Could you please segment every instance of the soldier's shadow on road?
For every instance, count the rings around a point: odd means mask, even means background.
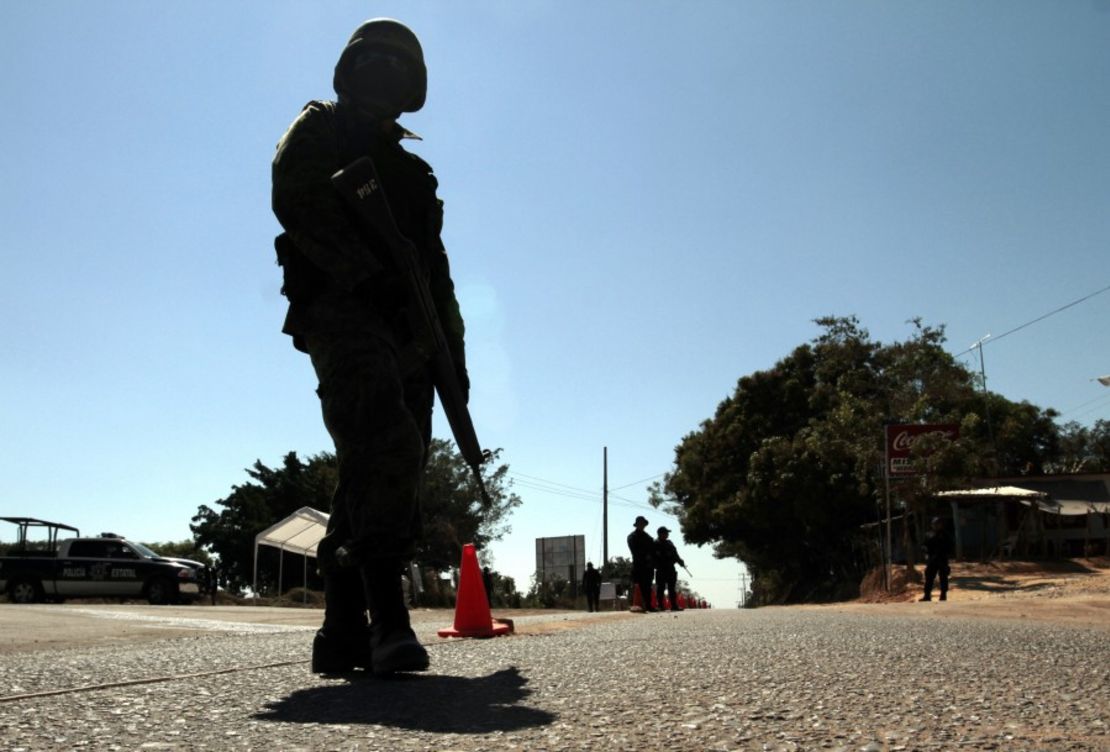
[[[423,674],[401,675],[386,679],[354,679],[344,684],[335,684],[298,690],[286,697],[271,703],[254,717],[260,720],[300,723],[338,724],[372,724],[397,728],[447,733],[483,733],[495,731],[509,731],[550,724],[556,717],[550,713],[516,704],[532,693],[526,686],[527,682],[514,666],[485,677],[471,678]]]

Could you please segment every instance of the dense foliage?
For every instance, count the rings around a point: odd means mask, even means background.
[[[202,504],[193,518],[191,528],[197,544],[219,558],[221,572],[230,590],[239,590],[252,583],[254,562],[254,539],[257,534],[305,505],[323,511],[330,510],[330,499],[337,480],[335,455],[326,451],[303,460],[293,451],[284,456],[281,466],[273,469],[258,461],[246,471],[252,480],[234,487],[228,496],[215,502],[216,509]],[[491,503],[484,505],[470,469],[448,440],[432,439],[421,495],[425,532],[415,561],[422,567],[440,571],[459,564],[462,544],[473,542],[480,548],[508,533],[507,516],[520,502],[520,498],[509,490],[507,479],[508,465],[496,465],[497,454],[481,469]],[[271,590],[278,578],[277,550],[264,546],[259,553],[259,590]],[[300,573],[302,564],[298,559],[285,562],[286,570]],[[309,587],[320,587],[313,572],[309,577]]]
[[[1089,428],[1073,421],[1065,424],[1060,428],[1059,447],[1058,455],[1048,468],[1051,472],[1064,473],[1104,472],[1110,470],[1110,420],[1098,420]]]
[[[652,502],[679,516],[686,542],[715,545],[717,556],[735,556],[746,563],[753,577],[753,598],[756,603],[825,599],[853,595],[868,559],[861,554],[873,543],[860,526],[876,520],[883,489],[883,422],[959,424],[959,440],[925,439],[915,445],[915,464],[923,475],[896,487],[896,503],[911,510],[928,494],[976,477],[1038,473],[1055,468],[1061,461],[1061,433],[1053,420],[1057,413],[977,389],[977,377],[944,349],[944,331],[915,321],[910,339],[885,345],[872,340],[854,317],[829,317],[816,321],[824,329],[816,339],[800,346],[772,368],[740,378],[733,394],[720,403],[715,414],[676,446],[674,469],[652,490]],[[1068,462],[1090,469],[1106,459],[1106,426],[1095,431],[1064,431],[1073,440]]]

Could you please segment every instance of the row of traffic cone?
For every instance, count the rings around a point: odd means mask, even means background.
[[[493,619],[478,562],[476,550],[473,544],[465,544],[463,548],[459,582],[453,627],[438,630],[437,634],[442,638],[463,637],[486,638],[508,634],[513,631],[512,621]],[[677,597],[679,609],[705,609],[711,606],[703,599],[688,598],[680,592]],[[643,611],[643,599],[638,585],[634,585],[632,611]],[[651,608],[659,608],[656,592],[652,591],[650,595]],[[664,596],[663,609],[671,609],[670,599]]]
[[[711,608],[711,605],[703,599],[688,598],[682,593],[677,594],[678,608],[683,609],[706,609]],[[644,611],[644,602],[638,585],[633,585],[633,598],[631,610],[636,611]],[[652,590],[650,596],[650,607],[654,609],[660,609],[656,591]],[[670,610],[671,606],[670,597],[664,596],[662,609],[666,610]]]

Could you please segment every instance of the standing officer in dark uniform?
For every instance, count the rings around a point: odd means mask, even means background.
[[[954,549],[953,540],[940,517],[933,517],[931,524],[932,529],[926,536],[923,546],[926,553],[925,581],[922,601],[930,601],[935,580],[939,574],[940,593],[939,600],[947,601],[948,580],[950,572],[949,559]]]
[[[676,589],[677,585],[677,578],[676,563],[685,566],[684,562],[678,554],[674,543],[669,540],[669,529],[661,525],[657,531],[658,536],[655,542],[656,550],[656,594],[660,611],[665,608],[665,591],[669,590],[670,600],[670,607],[672,611],[682,611],[678,604]]]
[[[587,599],[587,611],[592,612],[599,611],[599,601],[601,585],[601,573],[593,566],[592,562],[587,562],[582,581],[582,585]]]
[[[493,598],[494,582],[493,574],[489,566],[484,566],[482,569],[482,579],[487,599],[487,604],[492,608],[493,604],[492,602]]]
[[[652,585],[655,569],[655,544],[652,538],[644,529],[649,524],[647,519],[642,516],[637,516],[634,523],[634,531],[628,535],[627,541],[632,557],[632,573],[633,587],[639,588],[643,609],[646,613],[658,610],[651,605]]]
[[[289,307],[283,329],[298,350],[308,353],[318,380],[324,422],[335,444],[339,475],[326,536],[318,548],[326,602],[324,621],[313,642],[313,672],[340,673],[359,666],[379,673],[426,670],[430,659],[411,629],[400,573],[421,532],[418,490],[430,439],[433,386],[426,363],[398,356],[412,339],[404,317],[410,291],[381,239],[353,216],[329,178],[359,157],[371,157],[400,231],[416,246],[465,393],[469,383],[464,368],[463,324],[440,235],[443,212],[430,166],[401,146],[402,140],[416,137],[396,122],[400,114],[422,109],[426,93],[426,71],[422,49],[413,31],[395,20],[378,18],[358,26],[339,58],[333,81],[338,101],[310,101],[280,140],[273,164],[273,209],[285,232],[275,241]]]
[[[214,562],[207,567],[206,574],[206,582],[209,592],[211,604],[216,606],[219,583],[219,574],[217,566]]]

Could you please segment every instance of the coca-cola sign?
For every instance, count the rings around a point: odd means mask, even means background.
[[[924,436],[936,436],[951,441],[959,439],[959,427],[955,424],[896,424],[886,426],[886,449],[890,475],[914,475],[912,453],[913,446]]]

